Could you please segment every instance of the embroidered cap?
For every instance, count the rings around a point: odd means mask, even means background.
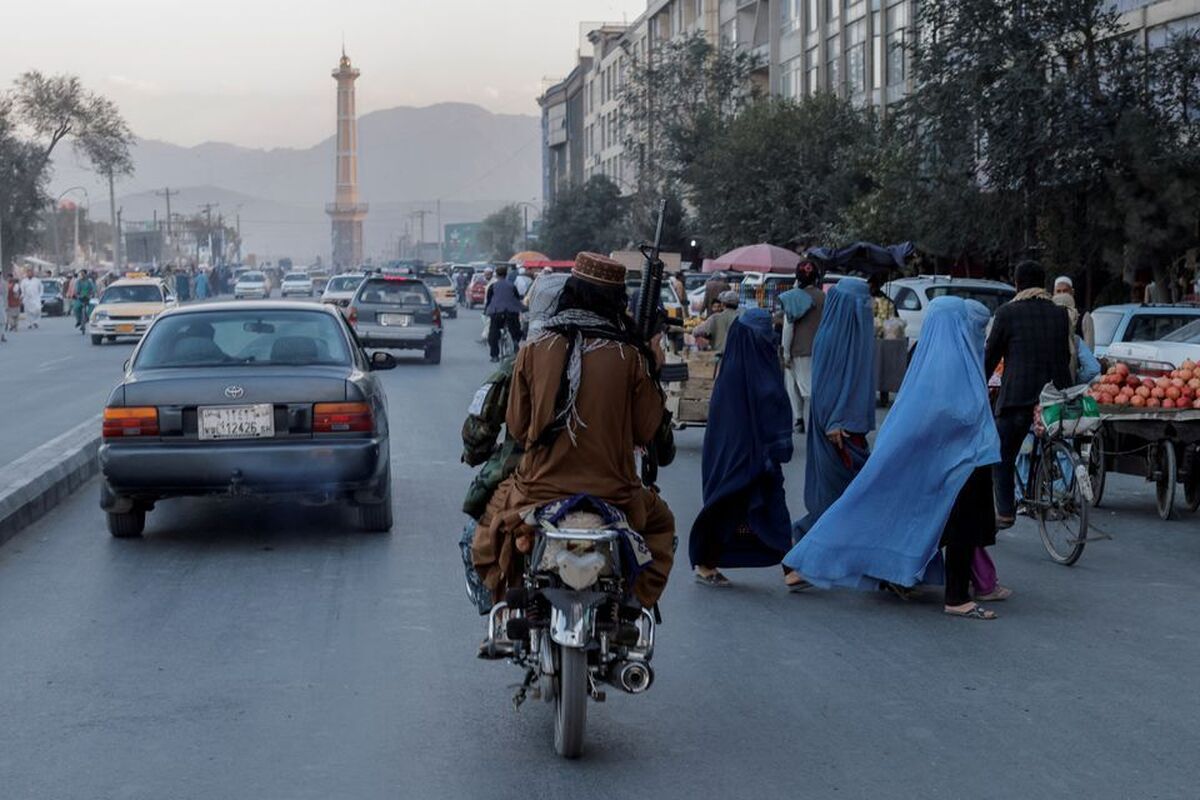
[[[621,263],[602,255],[588,252],[581,252],[576,257],[572,275],[588,282],[610,286],[624,286],[626,269]]]

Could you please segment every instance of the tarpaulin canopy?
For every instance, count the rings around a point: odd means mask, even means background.
[[[702,268],[704,272],[715,272],[725,270],[741,272],[759,272],[794,273],[801,259],[795,252],[764,243],[746,246],[733,250],[715,259],[705,260]]]
[[[870,275],[876,273],[902,269],[906,259],[916,250],[911,242],[907,242],[886,247],[864,242],[858,242],[843,249],[817,248],[808,251],[808,256],[826,271],[835,271]]]
[[[548,256],[536,251],[522,251],[511,257],[510,262],[521,264],[533,261],[546,261],[550,260]]]

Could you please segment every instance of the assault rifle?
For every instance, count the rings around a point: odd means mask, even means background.
[[[665,199],[659,211],[654,242],[650,245],[642,245],[639,249],[644,258],[641,286],[635,317],[636,330],[648,347],[659,329],[659,309],[664,270],[664,265],[660,257],[666,207]],[[655,488],[659,466],[659,456],[657,442],[652,440],[648,445],[641,464],[641,475],[644,486]],[[651,362],[651,374],[658,380],[658,362]]]

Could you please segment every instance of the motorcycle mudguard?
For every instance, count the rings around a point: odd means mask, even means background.
[[[551,603],[551,613],[550,636],[554,642],[564,647],[585,648],[590,641],[592,636],[594,609],[607,598],[603,592],[580,592],[564,589],[544,589],[541,594]]]

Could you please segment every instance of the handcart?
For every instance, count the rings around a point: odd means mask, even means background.
[[[1191,513],[1200,508],[1200,410],[1164,410],[1105,405],[1101,407],[1101,429],[1093,440],[1089,468],[1093,482],[1094,507],[1101,504],[1107,473],[1141,476],[1155,485],[1157,510],[1161,519],[1168,520],[1175,515],[1177,487],[1183,487],[1183,504]]]

